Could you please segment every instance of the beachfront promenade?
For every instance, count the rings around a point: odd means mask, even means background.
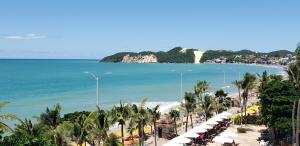
[[[245,125],[244,128],[248,129],[247,133],[238,133],[237,131],[237,127],[240,125],[236,125],[230,124],[230,126],[226,129],[227,133],[228,131],[237,135],[236,137],[232,138],[236,144],[238,144],[242,146],[254,146],[259,144],[259,141],[257,141],[258,137],[261,135],[260,130],[266,129],[266,127],[265,126],[251,125]],[[168,140],[164,138],[158,138],[157,140],[157,144],[158,146],[169,145],[170,141],[172,141],[173,140]],[[194,126],[192,127],[197,127],[204,124],[205,122],[206,121],[201,121],[198,119],[200,118],[195,116],[193,119]],[[241,109],[237,107],[232,107],[225,111],[233,115],[235,114]],[[178,127],[178,135],[181,136],[186,133],[185,130],[185,125],[181,125],[183,126]],[[152,136],[144,143],[148,146],[154,146],[154,137]],[[213,142],[213,140],[209,142],[205,145],[212,146],[218,146],[223,145],[219,142]],[[250,105],[256,102],[256,98],[252,97],[251,100],[247,101],[249,102],[248,105]],[[188,126],[188,131],[192,130],[193,128],[190,126]],[[228,118],[229,120],[231,116],[228,116]]]

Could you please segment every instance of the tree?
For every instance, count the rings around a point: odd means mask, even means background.
[[[52,129],[54,129],[58,126],[61,121],[61,116],[60,114],[61,110],[61,106],[58,104],[56,104],[54,108],[55,109],[51,109],[47,108],[45,113],[42,113],[39,118],[39,119],[41,123],[42,124],[48,126]]]
[[[210,90],[210,87],[209,83],[208,83],[205,81],[198,81],[196,85],[194,87],[194,94],[197,96],[199,101],[202,101],[205,93],[209,88]]]
[[[12,114],[0,114],[0,130],[3,130],[3,132],[12,132],[12,129],[6,124],[5,124],[3,120],[11,120],[16,119],[16,116]],[[9,104],[9,102],[0,102],[0,111],[1,113],[1,109]]]
[[[206,95],[204,98],[204,99],[200,106],[201,108],[204,112],[205,116],[205,120],[207,121],[209,117],[211,117],[212,114],[211,113],[214,109],[214,101],[212,96]]]
[[[85,125],[87,118],[87,116],[86,116],[83,114],[79,116],[74,123],[73,132],[73,137],[74,137],[77,144],[78,145],[82,146],[83,143],[87,141],[87,137],[88,133],[86,126],[86,123]]]
[[[160,119],[160,116],[161,114],[159,110],[159,105],[156,105],[156,106],[152,108],[148,108],[148,111],[151,118],[151,122],[153,123],[154,127],[154,138],[155,146],[157,146],[157,142],[156,137],[157,136],[156,132],[157,134],[156,129],[156,121]]]
[[[54,139],[54,143],[58,146],[69,146],[71,145],[72,137],[71,139],[72,134],[73,124],[67,121],[65,121],[63,122],[57,126],[54,130],[51,131],[51,135],[53,135]]]
[[[148,117],[149,116],[147,111],[145,107],[145,105],[147,100],[148,99],[144,98],[139,105],[133,104],[131,107],[131,116],[132,114],[131,118],[132,118],[131,120],[136,122],[137,123],[137,127],[140,139],[140,145],[144,143],[145,137],[144,126],[146,125]]]
[[[119,125],[121,125],[121,131],[122,139],[122,143],[124,146],[124,126],[130,115],[130,110],[128,105],[124,105],[120,100],[120,105],[119,107],[115,106],[112,110],[113,122],[118,122]]]
[[[61,118],[61,122],[66,121],[72,122],[72,123],[76,122],[77,118],[82,115],[84,114],[86,117],[92,112],[89,111],[75,111],[77,112],[68,113],[64,114],[63,118]]]
[[[110,134],[106,140],[104,142],[104,146],[122,146],[122,145],[119,141],[116,135],[112,134]]]
[[[29,120],[25,118],[25,120],[18,119],[20,123],[21,124],[16,124],[15,133],[17,135],[24,135],[37,136],[41,133],[42,127],[41,127],[37,125],[32,124],[31,120]]]
[[[261,89],[259,97],[261,106],[260,111],[262,119],[265,124],[272,129],[272,134],[274,137],[272,138],[275,143],[278,143],[278,141],[284,138],[288,133],[292,133],[292,117],[289,115],[292,115],[293,111],[292,112],[294,101],[298,99],[300,94],[297,90],[292,82],[288,81],[275,80],[271,80],[262,87],[264,88]]]
[[[242,96],[243,98],[243,103],[245,115],[246,117],[246,110],[247,106],[248,98],[249,91],[255,88],[255,84],[256,78],[255,74],[252,74],[247,72],[247,73],[244,74],[244,78],[242,84],[242,86],[241,86],[243,90]]]
[[[136,119],[134,118],[130,118],[129,121],[127,128],[127,132],[129,132],[132,142],[132,145],[134,145],[133,133],[135,129],[136,131],[137,124],[136,123]]]
[[[26,135],[17,135],[19,136],[12,134],[14,135],[6,136],[1,142],[0,140],[0,145],[3,146],[57,146],[51,142],[51,139],[42,135],[37,137]]]
[[[194,111],[196,107],[196,101],[195,97],[193,93],[187,93],[186,91],[183,102],[181,104],[186,113],[186,131],[187,133],[188,122],[188,118],[190,115],[191,125],[193,129],[193,125],[192,114],[190,113],[194,112]]]
[[[177,120],[180,116],[180,112],[178,110],[172,109],[171,111],[170,109],[169,115],[171,119],[173,119],[175,131],[176,135],[178,135],[177,130],[177,126],[176,122]]]
[[[97,106],[97,111],[91,113],[84,122],[84,126],[85,130],[89,130],[89,132],[87,135],[91,137],[96,141],[96,145],[100,146],[101,141],[105,141],[108,135],[107,136],[107,132],[112,124],[112,120],[111,113],[102,109]]]
[[[289,64],[288,69],[286,70],[289,76],[289,80],[294,83],[294,84],[298,91],[300,90],[300,43],[298,43],[297,46],[296,51],[295,49],[296,61],[294,62]],[[298,111],[296,108],[297,104],[295,103],[298,101],[294,100],[294,103],[292,115],[292,134],[293,136],[292,141],[293,145],[296,141],[296,145],[299,145],[299,127],[300,121],[299,123],[300,113],[300,109],[299,105],[300,99],[298,102]],[[294,122],[295,117],[295,113],[297,116],[296,123]],[[296,126],[296,130],[295,128]]]
[[[241,116],[243,112],[242,99],[241,94],[242,82],[244,81],[240,80],[236,80],[231,84],[235,85],[238,90],[238,95],[241,111]],[[240,124],[242,124],[242,115],[241,117]]]
[[[230,101],[228,99],[227,97],[226,99],[227,93],[225,93],[223,89],[219,89],[221,90],[217,90],[215,93],[215,97],[216,97],[215,101],[216,105],[216,112],[218,113],[228,108],[229,106],[230,108]]]

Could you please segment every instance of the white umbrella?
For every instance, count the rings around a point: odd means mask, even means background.
[[[185,137],[181,135],[181,136],[176,137],[171,140],[172,143],[182,144],[186,143],[190,143],[192,140]]]
[[[198,127],[205,129],[210,130],[208,129],[213,129],[213,127],[208,125],[204,123],[205,124],[202,124]]]
[[[194,132],[190,130],[191,131],[187,131],[189,132],[183,134],[184,137],[191,138],[195,138],[199,137],[199,134],[197,134]]]
[[[218,122],[220,119],[217,119],[217,118],[211,118],[211,119],[209,119],[208,121],[205,122],[205,124],[207,124],[207,125],[218,125],[219,123]],[[221,120],[222,120],[222,119]]]
[[[208,121],[204,124],[211,125],[217,125],[219,123],[215,121]]]
[[[163,145],[164,146],[183,146],[183,144],[173,143],[174,142],[169,142]]]
[[[199,133],[203,133],[207,132],[207,129],[205,129],[199,126],[196,127],[191,130],[190,131],[190,132]]]
[[[229,116],[233,115],[232,114],[228,112],[224,111],[225,112],[220,113],[220,115]]]
[[[233,141],[234,140],[227,137],[221,136],[216,136],[215,139],[214,137],[212,141],[223,144],[226,143],[232,143]]]
[[[211,119],[210,120],[210,121],[221,122],[223,121],[223,119],[219,117],[215,117]]]
[[[229,138],[233,138],[238,137],[238,134],[234,133],[230,131],[225,131],[221,133],[220,132],[220,136],[228,137]]]
[[[219,114],[220,115],[218,115],[213,118],[225,119],[229,119],[227,116]]]

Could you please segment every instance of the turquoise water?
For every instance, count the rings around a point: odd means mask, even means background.
[[[11,103],[1,112],[8,113],[12,113],[22,118],[38,115],[48,107],[52,107],[57,103],[61,103],[63,113],[81,110],[91,110],[95,109],[96,97],[96,82],[90,75],[82,73],[86,71],[92,72],[100,76],[100,105],[105,108],[109,108],[121,100],[128,102],[139,102],[143,97],[147,97],[149,102],[158,101],[176,101],[180,99],[180,72],[183,72],[183,85],[184,91],[191,91],[197,80],[205,80],[212,84],[212,90],[220,88],[226,85],[230,85],[229,92],[232,93],[236,90],[230,83],[239,78],[239,72],[241,75],[246,72],[261,73],[265,70],[271,73],[281,73],[282,69],[276,68],[246,65],[228,64],[121,64],[99,63],[95,60],[0,60],[0,101],[8,101]],[[225,85],[224,82],[224,71],[225,73]]]

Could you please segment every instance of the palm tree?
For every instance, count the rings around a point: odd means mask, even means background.
[[[129,132],[132,142],[132,145],[134,145],[133,133],[135,129],[136,130],[137,125],[135,119],[136,118],[131,117],[133,118],[130,118],[127,128],[127,132]]]
[[[224,108],[227,108],[231,105],[228,105],[227,101],[228,103],[228,101],[226,97],[227,96],[227,92],[226,94],[223,89],[219,89],[221,90],[217,90],[215,93],[216,100],[215,104],[216,102],[216,106],[217,108],[216,113],[218,113],[224,110],[226,109]]]
[[[105,141],[103,146],[121,146],[122,145],[118,140],[117,136],[113,134],[110,134],[106,140]]]
[[[100,146],[101,141],[104,141],[107,137],[107,131],[109,131],[109,128],[112,124],[112,120],[111,113],[102,109],[97,106],[97,111],[90,113],[90,114],[87,118],[84,123],[84,127],[85,129],[89,129],[89,131],[88,135],[95,138],[96,142],[96,145]]]
[[[157,146],[157,142],[156,137],[157,133],[156,135],[156,121],[160,119],[160,115],[161,115],[160,111],[157,109],[159,109],[159,105],[157,105],[153,108],[148,108],[149,115],[151,116],[151,122],[153,123],[154,127],[154,138],[155,146]]]
[[[113,119],[114,122],[118,122],[119,125],[121,125],[121,129],[122,141],[123,146],[124,144],[124,126],[130,115],[130,110],[128,105],[124,105],[120,100],[120,105],[121,106],[117,107],[116,106],[112,109]]]
[[[208,95],[206,95],[205,97],[204,95],[204,100],[202,101],[200,107],[202,107],[200,108],[204,111],[205,117],[206,122],[210,116],[211,118],[211,113],[214,109],[214,101],[212,97]]]
[[[145,110],[145,105],[147,100],[145,97],[139,105],[133,104],[131,108],[132,112],[131,110],[132,115],[131,118],[132,118],[131,120],[135,121],[137,123],[137,127],[140,139],[140,145],[144,143],[145,136],[144,131],[144,127],[147,122],[148,114],[146,108]]]
[[[187,133],[188,122],[188,118],[190,115],[191,123],[191,125],[193,129],[193,125],[192,114],[191,113],[195,111],[196,105],[196,101],[195,97],[193,93],[187,93],[186,91],[183,102],[181,104],[184,109],[186,113],[186,131]]]
[[[198,98],[200,101],[203,100],[204,95],[207,90],[211,88],[210,87],[209,83],[208,83],[205,81],[198,81],[196,85],[194,87],[194,93]]]
[[[299,90],[300,90],[300,43],[298,43],[295,52],[296,58],[296,62],[292,63],[291,62],[288,66],[288,68],[286,71],[288,74],[289,80],[294,83],[295,87]],[[299,134],[299,130],[300,124],[299,126],[300,110],[300,103],[299,105],[300,99],[298,102],[298,110],[296,109],[297,103],[296,99],[295,98],[294,102],[292,114],[292,142],[293,144],[296,143],[296,145],[299,145],[299,140],[298,136]],[[297,118],[295,123],[295,121],[295,113]]]
[[[244,78],[241,86],[243,90],[242,96],[243,98],[243,102],[245,103],[243,103],[245,115],[246,117],[246,110],[247,106],[248,98],[249,91],[255,88],[255,84],[256,78],[255,74],[252,74],[247,72],[247,73],[244,74]]]
[[[55,129],[59,124],[61,121],[61,116],[60,114],[61,110],[61,106],[58,104],[56,104],[54,108],[55,109],[51,109],[47,108],[45,113],[42,113],[39,118],[39,119],[43,125],[49,126],[51,129]]]
[[[73,124],[67,121],[65,121],[60,124],[51,132],[54,137],[54,141],[57,146],[70,146],[70,144],[72,140],[71,138],[72,134]]]
[[[29,120],[25,118],[25,120],[18,119],[20,123],[21,124],[17,124],[15,130],[15,134],[18,135],[30,135],[35,137],[39,135],[41,128],[36,125],[32,124],[31,120]]]
[[[76,120],[74,124],[73,131],[73,137],[75,138],[77,145],[83,146],[82,145],[83,143],[87,141],[87,137],[88,133],[86,126],[87,117],[83,114],[81,114]]]
[[[177,131],[177,123],[176,125],[177,118],[181,117],[180,116],[180,112],[178,110],[172,109],[169,113],[170,118],[173,119],[176,136],[178,134]]]
[[[238,90],[238,94],[239,102],[241,110],[241,115],[243,112],[242,99],[241,94],[242,82],[244,81],[240,80],[236,80],[232,83],[235,87],[236,85],[236,87]],[[241,117],[240,124],[242,124],[242,115]]]
[[[12,132],[12,130],[8,125],[3,122],[3,120],[11,120],[16,119],[16,116],[12,114],[0,114],[0,131],[3,130],[3,132]],[[10,103],[8,102],[0,102],[0,111],[1,113],[1,109],[7,105],[8,104]]]

